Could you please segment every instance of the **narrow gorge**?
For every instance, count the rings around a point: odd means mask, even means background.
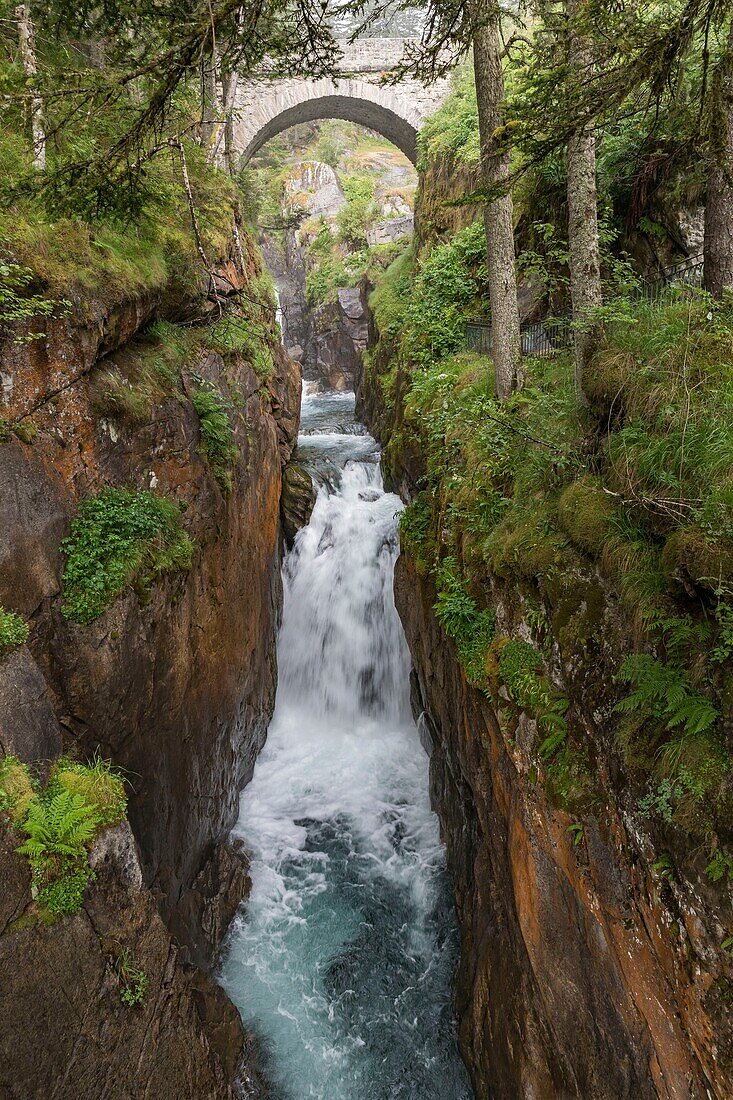
[[[728,6],[688,0],[668,4],[452,5],[229,3],[2,4],[0,0],[0,751],[0,1100],[725,1100],[733,1094],[733,151],[733,24]]]

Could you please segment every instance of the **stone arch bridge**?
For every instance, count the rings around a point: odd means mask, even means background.
[[[293,125],[318,119],[342,119],[358,123],[378,132],[399,148],[415,164],[417,153],[417,132],[427,117],[435,111],[448,93],[449,81],[443,78],[427,87],[415,79],[406,79],[395,85],[380,85],[380,78],[399,63],[410,40],[398,38],[364,38],[344,45],[342,57],[334,79],[284,78],[263,78],[239,83],[236,95],[234,117],[234,146],[245,162],[268,140]]]

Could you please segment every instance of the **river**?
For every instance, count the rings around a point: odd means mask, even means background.
[[[451,986],[457,955],[457,931],[437,819],[428,802],[428,763],[409,706],[409,655],[391,594],[401,500],[383,489],[377,444],[354,419],[354,394],[326,393],[304,397],[298,455],[321,485],[312,517],[283,564],[284,608],[278,643],[279,682],[274,716],[252,780],[243,792],[237,829],[252,854],[250,898],[230,931],[220,979],[244,1019],[263,1039],[268,1072],[278,1100],[469,1100],[471,1091],[457,1050]]]

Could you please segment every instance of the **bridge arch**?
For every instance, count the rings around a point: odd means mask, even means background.
[[[449,80],[439,80],[428,87],[409,77],[396,84],[382,85],[381,78],[398,64],[403,56],[408,39],[361,39],[344,46],[338,74],[332,79],[262,77],[257,80],[240,82],[236,95],[233,132],[235,148],[246,162],[268,139],[296,124],[320,119],[337,118],[358,123],[378,132],[394,144],[415,164],[417,153],[417,133],[425,119],[436,110],[449,88]]]
[[[398,147],[415,164],[417,156],[417,133],[421,120],[398,95],[380,94],[382,90],[364,81],[341,81],[334,83],[326,80],[317,82],[302,81],[298,87],[284,89],[280,86],[277,95],[262,96],[247,123],[235,123],[235,142],[245,162],[253,155],[272,137],[296,124],[323,119],[340,119],[357,123],[377,132]]]

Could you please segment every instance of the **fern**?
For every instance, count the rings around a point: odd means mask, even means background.
[[[718,711],[711,701],[691,687],[685,673],[669,665],[665,665],[645,653],[628,656],[617,673],[617,680],[633,685],[633,691],[616,705],[616,710],[625,713],[638,713],[662,722],[668,730],[682,729],[684,736],[694,736],[710,729],[718,719]]]
[[[68,858],[72,859],[80,856],[86,843],[92,839],[99,820],[97,812],[79,795],[63,789],[48,801],[37,799],[30,803],[24,826],[29,838],[16,850],[28,856],[32,864],[44,862],[54,857]]]

